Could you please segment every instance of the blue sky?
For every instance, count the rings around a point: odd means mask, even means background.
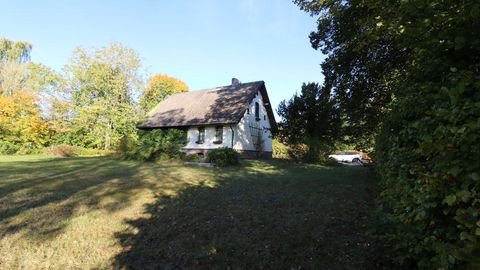
[[[0,19],[0,36],[8,39],[30,41],[33,45],[32,60],[59,70],[66,64],[75,47],[102,47],[111,42],[119,42],[136,50],[141,57],[150,74],[163,73],[184,80],[192,90],[200,89],[230,84],[232,77],[237,77],[243,82],[264,80],[275,110],[281,100],[290,98],[300,87],[303,82],[313,81],[319,82],[323,81],[320,64],[323,59],[321,53],[311,48],[308,35],[315,27],[315,19],[298,9],[290,0],[204,0],[164,1],[35,1],[3,1]]]

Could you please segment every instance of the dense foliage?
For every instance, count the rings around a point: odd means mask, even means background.
[[[139,95],[141,87],[141,78],[139,73],[140,59],[136,52],[129,48],[114,43],[106,47],[91,52],[80,48],[75,51],[71,61],[67,66],[67,90],[72,98],[72,102],[76,113],[72,127],[76,137],[81,140],[75,143],[88,147],[103,148],[107,150],[118,143],[122,137],[135,132],[135,123],[137,118],[133,97]]]
[[[49,153],[58,148],[59,152],[70,147],[78,153],[78,149],[103,149],[107,151],[116,149],[123,137],[137,137],[136,125],[145,113],[142,108],[147,103],[152,106],[169,95],[189,90],[185,83],[164,75],[152,76],[146,88],[140,58],[135,51],[118,43],[113,43],[101,48],[87,49],[77,48],[61,74],[43,65],[29,61],[33,45],[25,42],[0,39],[0,154],[22,154],[42,152],[45,147]]]
[[[120,144],[119,149],[122,158],[126,159],[139,160],[152,161],[165,158],[168,159],[177,158],[181,158],[180,148],[184,146],[186,142],[186,132],[178,129],[157,129],[149,131],[139,131],[136,136],[127,136],[123,138]]]
[[[371,142],[373,137],[378,134],[375,151],[378,171],[382,180],[382,202],[386,213],[384,237],[393,247],[393,261],[403,268],[442,269],[476,269],[480,267],[480,162],[480,83],[480,3],[475,1],[424,1],[420,0],[400,1],[359,0],[347,1],[331,0],[321,1],[295,0],[302,9],[319,16],[317,31],[310,36],[313,47],[328,55],[322,66],[325,77],[325,85],[331,86],[341,111],[345,135],[359,139],[360,145]]]
[[[237,152],[233,149],[231,148],[218,148],[209,151],[206,158],[207,162],[211,162],[220,167],[235,165],[239,163],[239,156]]]
[[[276,138],[275,137],[272,141],[272,157],[278,159],[288,159],[289,157],[288,153],[289,147],[286,145],[282,143]]]
[[[385,122],[377,144],[377,157],[383,182],[383,197],[386,207],[392,211],[391,220],[396,227],[392,239],[398,261],[407,263],[416,262],[420,268],[439,267],[454,267],[460,269],[480,267],[480,83],[480,2],[435,1],[429,4],[420,2],[418,7],[426,11],[419,13],[400,5],[405,14],[400,23],[412,23],[397,40],[404,47],[415,45],[409,56],[412,60],[403,81],[398,84],[402,91],[397,91],[397,100]],[[417,38],[422,32],[422,40]]]
[[[360,0],[348,1],[330,0],[322,1],[294,0],[300,7],[314,15],[319,15],[317,31],[310,33],[310,40],[313,48],[320,50],[327,57],[321,65],[324,77],[324,87],[331,92],[340,112],[342,121],[342,140],[358,149],[372,151],[373,139],[378,132],[381,123],[390,103],[394,99],[395,83],[402,78],[400,74],[405,68],[405,58],[406,50],[398,48],[384,30],[390,29],[395,32],[402,31],[399,25],[390,27],[385,25],[385,19],[392,19],[395,15],[401,16],[393,6],[394,2],[387,4],[383,1],[373,0]]]
[[[39,105],[44,99],[41,93],[47,92],[51,86],[55,85],[56,79],[54,72],[42,65],[30,62],[30,54],[32,46],[28,43],[24,42],[16,42],[5,39],[0,39],[0,153],[4,154],[37,152],[41,148],[48,144],[51,135],[54,131],[42,116]]]
[[[42,119],[37,104],[35,95],[28,92],[18,91],[12,96],[0,96],[0,153],[6,154],[21,153],[31,153],[43,147],[47,142],[49,134],[49,128],[47,122]]]
[[[278,134],[282,141],[290,145],[296,145],[305,144],[308,150],[299,158],[308,162],[314,162],[325,159],[328,153],[332,150],[331,147],[339,135],[340,123],[339,114],[331,98],[330,89],[325,87],[320,87],[317,83],[302,84],[301,94],[295,96],[288,101],[283,101],[279,104],[278,113],[282,120],[279,124]]]

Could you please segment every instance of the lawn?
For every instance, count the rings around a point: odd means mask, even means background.
[[[373,249],[371,237],[367,233],[372,221],[375,195],[375,178],[369,169],[361,167],[328,167],[298,164],[281,161],[244,161],[240,167],[221,169],[188,167],[178,163],[141,163],[102,157],[52,158],[43,156],[0,156],[0,269],[11,269],[210,269],[369,269],[373,266],[370,257]]]

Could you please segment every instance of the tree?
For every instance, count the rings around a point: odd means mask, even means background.
[[[135,132],[135,125],[138,114],[135,108],[134,97],[138,97],[141,91],[142,83],[142,77],[140,71],[141,62],[139,56],[134,50],[117,43],[113,43],[108,46],[91,51],[79,48],[75,52],[70,62],[65,68],[67,75],[67,90],[71,97],[75,112],[72,131],[75,135],[75,143],[90,147],[103,148],[107,151],[125,135]]]
[[[319,16],[317,30],[310,34],[310,41],[313,48],[319,50],[328,57],[322,64],[322,70],[325,80],[325,85],[330,88],[341,111],[346,142],[354,145],[358,148],[367,149],[373,147],[373,137],[377,134],[385,112],[395,96],[395,83],[402,79],[401,75],[406,64],[405,56],[409,51],[401,48],[393,41],[394,37],[384,31],[383,20],[397,16],[394,6],[389,4],[385,7],[383,3],[375,0],[367,1],[360,0],[346,1],[329,0],[321,1],[295,0],[294,2],[310,14]]]
[[[4,38],[0,38],[0,95],[13,95],[14,92],[21,89],[27,78],[27,68],[29,66],[25,63],[29,62],[32,45],[26,42],[16,42]]]
[[[318,17],[318,30],[310,35],[312,46],[328,55],[322,67],[326,83],[331,85],[345,121],[344,133],[353,137],[378,135],[375,144],[377,167],[381,180],[383,206],[388,210],[383,221],[390,225],[384,235],[394,249],[393,260],[403,268],[440,269],[476,269],[480,267],[480,224],[477,219],[480,208],[478,203],[480,160],[480,105],[480,67],[480,2],[474,1],[433,0],[388,1],[370,0],[326,0],[322,1],[294,0],[302,9]]]
[[[34,151],[49,144],[50,131],[47,122],[43,119],[42,114],[41,107],[47,105],[46,93],[53,91],[59,79],[56,73],[47,67],[43,65],[30,62],[30,54],[32,49],[32,45],[26,42],[17,42],[4,39],[0,39],[0,142],[0,152],[9,153],[28,153]]]
[[[31,43],[18,41],[19,42],[12,41],[4,38],[0,38],[0,65],[6,62],[10,62],[11,61],[19,63],[25,63],[30,61],[30,55],[32,48]]]
[[[188,86],[182,81],[178,79],[170,77],[164,74],[156,74],[149,79],[147,86],[140,100],[140,105],[143,110],[147,112],[153,109],[153,108],[167,97],[175,93],[188,92]]]
[[[17,91],[24,91],[35,92],[40,95],[49,92],[49,95],[53,93],[60,80],[60,76],[50,68],[41,64],[30,62],[30,55],[32,48],[32,44],[25,42],[18,42],[12,41],[2,38],[0,41],[0,95],[8,96],[12,95]]]
[[[283,101],[279,104],[278,113],[282,120],[279,125],[279,135],[281,139],[291,145],[302,144],[308,145],[308,151],[304,159],[310,162],[315,162],[325,157],[328,152],[339,135],[340,121],[338,112],[331,98],[329,88],[321,87],[315,83],[303,83],[300,95],[296,95],[287,102]]]
[[[42,119],[40,115],[40,111],[37,104],[38,97],[34,94],[30,92],[21,91],[17,91],[15,95],[9,96],[0,96],[0,153],[8,154],[19,153],[28,154],[44,146],[48,143],[48,138],[49,132],[47,122]]]

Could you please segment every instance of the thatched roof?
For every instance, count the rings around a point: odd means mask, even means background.
[[[175,94],[169,97],[161,103],[149,113],[149,119],[137,128],[146,129],[172,127],[178,127],[208,125],[223,124],[235,124],[239,122],[243,116],[249,104],[256,94],[261,93],[272,127],[276,125],[272,109],[266,90],[265,85],[263,81],[255,81],[257,82],[242,83],[202,90]]]

